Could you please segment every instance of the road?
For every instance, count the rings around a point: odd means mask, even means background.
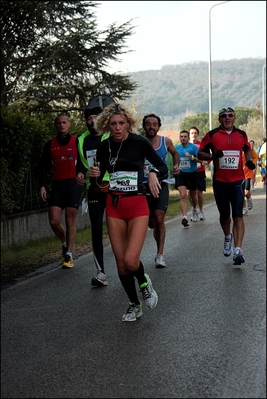
[[[167,231],[165,249],[166,269],[156,269],[154,265],[155,247],[152,231],[148,231],[141,258],[159,296],[157,308],[150,310],[145,308],[142,317],[134,323],[122,323],[121,317],[127,307],[127,299],[118,278],[114,259],[110,246],[105,247],[106,270],[109,282],[109,287],[92,288],[90,284],[94,271],[92,252],[75,259],[75,267],[70,270],[61,269],[59,264],[49,265],[1,292],[1,398],[266,398],[266,192],[259,183],[253,194],[254,207],[245,218],[246,230],[243,246],[246,263],[240,267],[233,265],[232,256],[227,258],[222,255],[223,237],[218,221],[218,211],[213,201],[205,207],[206,221],[191,222],[189,229],[182,228],[180,215],[166,221]]]

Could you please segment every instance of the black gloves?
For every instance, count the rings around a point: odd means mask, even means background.
[[[255,165],[251,159],[247,160],[245,164],[248,168],[248,169],[253,170],[254,170],[256,166]]]
[[[217,150],[212,156],[212,160],[216,160],[214,159],[219,158],[223,157],[223,155],[224,155],[222,150]]]

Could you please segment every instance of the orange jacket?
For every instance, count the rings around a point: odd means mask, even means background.
[[[249,179],[254,177],[254,170],[251,170],[245,165],[246,161],[245,155],[243,151],[242,153],[242,157],[243,169],[245,177],[245,179]],[[253,148],[252,150],[252,160],[255,165],[256,165],[258,158],[258,156],[255,150]]]

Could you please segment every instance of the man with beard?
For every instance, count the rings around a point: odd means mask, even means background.
[[[94,255],[94,259],[97,271],[96,270],[96,275],[91,281],[92,287],[101,287],[109,285],[105,273],[104,264],[103,237],[103,220],[106,204],[106,198],[109,185],[109,174],[106,173],[100,185],[90,184],[88,173],[89,167],[95,164],[97,148],[101,142],[109,137],[109,133],[99,134],[95,128],[95,120],[105,107],[115,102],[112,98],[105,95],[99,95],[90,100],[84,112],[87,129],[78,139],[78,147],[79,153],[77,165],[77,180],[79,184],[86,184],[88,208],[89,216],[91,224],[92,242],[92,246]]]
[[[157,254],[155,258],[155,264],[156,268],[164,268],[166,265],[163,255],[164,244],[165,242],[166,230],[164,221],[168,206],[169,198],[169,189],[167,181],[168,175],[160,181],[161,189],[158,199],[152,196],[148,188],[147,189],[147,199],[150,211],[149,222],[149,227],[154,230],[154,235],[157,245]],[[144,116],[142,124],[146,137],[151,143],[155,151],[167,165],[167,156],[168,152],[172,155],[173,165],[173,169],[172,171],[173,175],[177,174],[179,170],[178,166],[180,161],[178,153],[173,144],[172,140],[168,137],[158,135],[158,132],[161,126],[161,119],[156,115],[152,113]],[[144,182],[147,186],[149,170],[154,167],[145,159],[144,174]]]

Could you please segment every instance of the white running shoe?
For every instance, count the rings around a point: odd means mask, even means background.
[[[203,220],[201,221],[205,220],[204,212],[201,210],[200,209],[198,216],[199,214],[199,220]]]
[[[230,256],[232,252],[233,248],[232,247],[233,234],[231,233],[230,233],[230,239],[228,239],[225,237],[224,243],[224,247],[223,252],[224,256]]]
[[[140,291],[142,294],[143,299],[145,303],[146,307],[150,309],[156,307],[158,300],[158,296],[152,285],[152,284],[151,280],[147,274],[145,274],[145,275],[147,282],[148,283],[143,283],[140,287]]]
[[[189,225],[188,221],[187,216],[185,216],[182,218],[182,222],[181,222],[184,227],[189,227]]]
[[[138,318],[142,316],[142,303],[140,300],[139,305],[129,302],[129,306],[125,314],[123,314],[122,319],[122,321],[130,322],[132,321],[136,321],[137,319]]]
[[[198,221],[198,210],[197,209],[193,209],[191,219],[191,221],[196,222]]]
[[[252,198],[251,197],[247,199],[247,206],[248,210],[250,210],[254,207],[253,206]]]
[[[162,254],[157,254],[155,258],[155,267],[158,268],[162,268],[166,267],[166,264],[164,258]]]
[[[240,265],[245,262],[245,258],[241,249],[237,249],[239,250],[235,250],[234,254],[233,259],[235,265]]]
[[[108,284],[108,282],[106,278],[106,275],[100,271],[98,271],[96,275],[91,281],[91,285],[95,287],[100,287],[109,285]]]
[[[243,216],[248,215],[248,210],[245,208],[243,208],[242,213]]]

